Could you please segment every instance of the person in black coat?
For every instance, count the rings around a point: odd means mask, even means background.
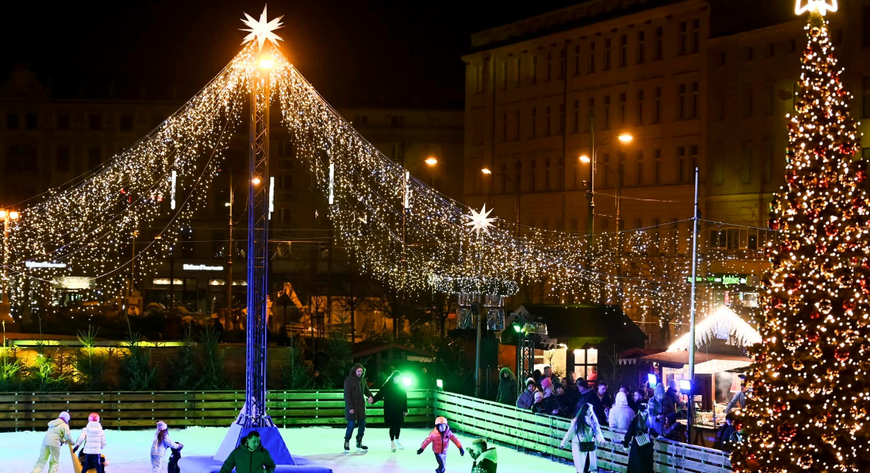
[[[623,445],[626,448],[630,448],[627,473],[654,473],[654,469],[653,462],[654,458],[653,451],[653,440],[658,434],[651,426],[648,412],[645,404],[641,404],[641,408],[632,421],[624,438]]]
[[[404,451],[404,448],[399,441],[400,432],[404,421],[404,417],[408,414],[408,409],[407,394],[404,387],[402,374],[398,370],[394,371],[374,397],[373,402],[384,401],[384,419],[389,428],[389,432],[391,443],[391,451],[395,452],[397,448]]]
[[[365,370],[362,365],[357,363],[351,369],[344,383],[345,417],[348,422],[345,435],[344,448],[345,453],[349,453],[349,442],[354,430],[355,426],[359,426],[356,439],[357,450],[361,452],[367,451],[367,447],[362,444],[365,429],[366,413],[366,402],[373,403],[373,398],[364,376]]]

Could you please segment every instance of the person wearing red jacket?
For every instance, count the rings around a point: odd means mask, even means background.
[[[436,469],[436,473],[444,473],[446,469],[447,449],[451,440],[459,449],[461,456],[464,456],[465,452],[458,438],[453,434],[448,425],[446,418],[440,416],[435,419],[435,428],[423,442],[420,448],[417,452],[418,455],[422,453],[431,442],[438,465]]]

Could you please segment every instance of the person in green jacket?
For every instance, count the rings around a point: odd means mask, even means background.
[[[231,473],[235,467],[235,473],[246,473],[259,472],[264,470],[270,473],[275,472],[276,466],[270,454],[266,449],[262,447],[259,432],[253,431],[243,438],[239,445],[228,457],[220,469],[220,473]]]

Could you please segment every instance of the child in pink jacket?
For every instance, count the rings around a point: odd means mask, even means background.
[[[418,455],[422,453],[431,442],[438,466],[435,473],[444,473],[446,468],[447,449],[451,440],[459,449],[460,455],[464,456],[465,451],[458,439],[449,428],[446,418],[438,416],[435,422],[435,428],[423,442],[420,448],[417,452]]]

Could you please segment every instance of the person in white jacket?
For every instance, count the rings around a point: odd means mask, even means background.
[[[572,445],[572,452],[576,473],[590,473],[598,471],[597,460],[596,443],[601,444],[605,443],[601,428],[591,404],[586,403],[581,406],[573,420],[569,429],[561,443],[561,448],[565,448],[570,438]]]
[[[151,455],[152,473],[158,473],[160,470],[163,457],[167,448],[172,449],[178,449],[182,444],[174,442],[169,438],[168,431],[168,426],[164,421],[159,421],[156,426],[157,428],[154,439],[152,443],[150,455]]]
[[[100,422],[100,415],[93,413],[88,416],[88,424],[82,432],[76,442],[75,449],[78,449],[80,445],[84,442],[83,451],[85,455],[85,460],[81,470],[85,472],[92,468],[96,469],[98,473],[104,473],[101,457],[103,449],[107,446],[104,432]]]
[[[59,414],[57,418],[48,423],[48,429],[44,437],[43,443],[40,450],[38,459],[33,469],[33,473],[41,473],[48,461],[49,469],[49,473],[57,473],[59,467],[60,447],[65,443],[73,443],[70,430],[68,425],[70,418],[70,414],[65,411]]]
[[[624,432],[627,431],[636,413],[629,407],[627,395],[622,392],[618,392],[615,399],[614,405],[610,410],[608,416],[609,428]]]

